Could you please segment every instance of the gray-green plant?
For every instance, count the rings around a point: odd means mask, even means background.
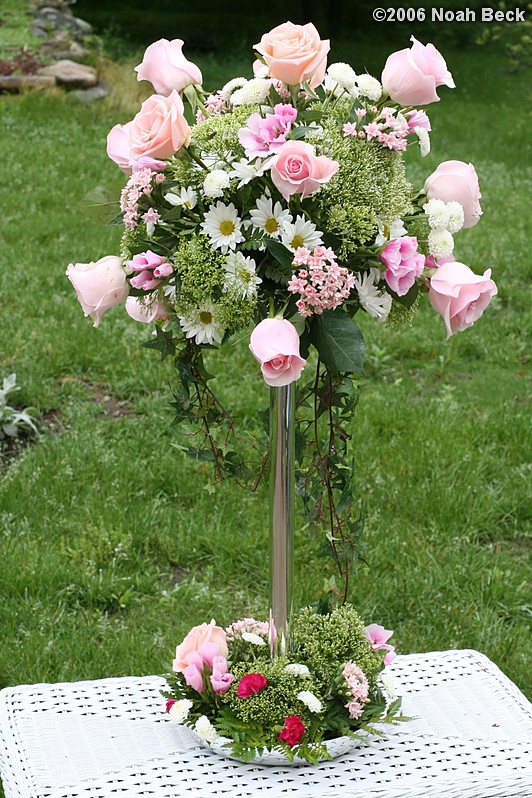
[[[12,373],[3,379],[2,387],[0,389],[0,446],[8,439],[16,438],[24,434],[36,434],[38,431],[36,420],[31,413],[31,408],[19,409],[11,406],[8,402],[8,397],[21,389],[16,383],[16,374]]]

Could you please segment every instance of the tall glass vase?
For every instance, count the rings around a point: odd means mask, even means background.
[[[294,481],[294,459],[295,389],[293,383],[287,386],[270,388],[270,452],[271,460],[270,493],[270,651],[272,656],[283,655],[290,647],[290,624],[293,605],[293,543],[295,486]]]

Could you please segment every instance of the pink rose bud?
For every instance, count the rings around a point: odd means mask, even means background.
[[[138,81],[146,80],[152,83],[155,90],[158,94],[167,96],[174,90],[180,92],[190,84],[202,84],[202,75],[200,69],[194,64],[186,59],[182,52],[183,40],[177,39],[170,41],[166,39],[161,39],[149,46],[146,50],[141,64],[135,67]]]
[[[188,146],[191,134],[191,130],[184,116],[184,107],[180,96],[174,89],[168,97],[156,94],[147,99],[142,105],[141,109],[131,122],[128,130],[128,134],[131,151],[131,159],[139,160],[143,158],[162,159],[170,158],[184,146]]]
[[[414,105],[425,105],[439,100],[436,90],[437,86],[446,85],[451,88],[455,87],[454,81],[441,54],[432,44],[423,45],[412,36],[411,40],[413,43],[411,48],[395,52],[388,57],[381,78],[383,88],[393,101],[405,106]]]
[[[287,202],[292,194],[301,194],[303,198],[319,189],[323,183],[328,182],[338,169],[339,164],[325,156],[316,156],[314,147],[308,143],[297,140],[289,140],[280,147],[271,167],[271,175],[273,183]]]
[[[203,679],[202,672],[195,664],[191,664],[186,667],[183,672],[184,677],[187,685],[191,687],[198,692],[202,693],[205,688]]]
[[[262,374],[267,385],[274,387],[285,386],[298,379],[306,363],[300,356],[299,349],[299,336],[295,327],[287,320],[276,318],[263,320],[256,326],[251,335],[249,347],[253,355],[261,365]]]
[[[428,199],[439,199],[445,202],[457,201],[462,205],[464,212],[464,228],[474,227],[482,214],[482,210],[479,201],[481,197],[477,173],[473,165],[457,160],[449,160],[441,163],[437,168],[427,179],[425,183],[425,189]]]
[[[298,85],[308,81],[311,88],[315,88],[323,82],[327,66],[327,54],[331,48],[329,40],[321,40],[318,32],[313,24],[296,25],[288,21],[276,27],[269,32],[263,35],[260,42],[254,45],[254,49],[263,56],[268,68],[268,75],[290,85]]]
[[[441,265],[432,276],[430,280],[429,300],[433,308],[443,317],[447,331],[447,339],[456,332],[462,331],[472,326],[477,319],[481,316],[490,302],[492,297],[498,293],[496,285],[491,278],[491,269],[486,270],[482,276],[477,275],[466,265],[459,262],[454,262]]]
[[[85,315],[92,318],[94,327],[98,327],[102,316],[111,307],[125,300],[129,291],[125,272],[120,258],[113,256],[106,256],[96,262],[86,263],[69,264],[66,274],[74,287]]]

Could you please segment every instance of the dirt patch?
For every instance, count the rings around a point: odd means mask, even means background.
[[[94,403],[98,404],[102,406],[102,414],[113,419],[118,419],[133,414],[133,409],[129,400],[120,400],[113,396],[106,390],[105,386],[97,385],[91,385],[90,388]]]

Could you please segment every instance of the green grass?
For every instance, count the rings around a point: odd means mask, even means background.
[[[134,114],[138,91],[132,71],[117,70],[129,84],[102,105],[85,108],[61,92],[0,98],[3,138],[3,222],[0,228],[0,376],[16,371],[22,404],[36,406],[54,424],[0,474],[0,685],[162,672],[187,627],[214,616],[222,624],[244,613],[264,616],[267,608],[267,496],[264,489],[251,496],[226,483],[209,492],[210,476],[207,466],[186,460],[173,445],[183,437],[170,427],[170,365],[139,345],[148,335],[115,308],[95,331],[83,315],[64,273],[69,261],[87,261],[117,251],[120,230],[94,226],[75,207],[90,187],[119,175],[104,153],[108,128]],[[506,63],[494,50],[446,53],[458,87],[432,109],[433,154],[423,163],[412,153],[412,173],[421,181],[441,160],[456,158],[474,162],[480,175],[485,215],[474,229],[457,235],[457,254],[478,273],[491,266],[500,292],[478,325],[446,342],[443,323],[425,303],[412,329],[390,330],[365,319],[369,366],[352,432],[357,465],[355,493],[367,506],[368,569],[353,579],[350,597],[366,619],[395,629],[395,643],[401,652],[470,647],[485,652],[525,691],[531,692],[528,571],[530,548],[530,432],[527,381],[530,327],[526,184],[528,121],[523,110],[525,79],[506,72]],[[224,396],[250,424],[268,396],[244,342],[211,361]],[[321,559],[322,541],[299,530],[296,553],[297,601],[314,601],[333,562]],[[219,66],[212,58],[202,60],[207,86],[216,86],[249,65],[228,61]],[[387,51],[382,47],[352,55],[350,61],[377,71]]]

